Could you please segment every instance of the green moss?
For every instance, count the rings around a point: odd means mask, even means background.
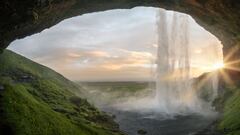
[[[95,118],[103,119],[107,117],[107,115],[101,112],[82,98],[75,96],[74,91],[79,91],[79,87],[59,74],[50,69],[29,60],[10,51],[6,50],[3,54],[0,55],[0,84],[5,89],[0,91],[0,134],[30,135],[110,135],[119,134],[117,126],[109,116],[107,120],[103,121],[96,120]]]
[[[236,89],[227,89],[227,91],[231,91],[232,95],[227,100],[224,105],[223,116],[222,120],[220,121],[219,128],[221,131],[228,135],[239,135],[240,133],[240,117],[239,119],[240,113],[240,89],[234,88]]]
[[[3,99],[1,100],[2,104],[2,106],[4,109],[4,117],[3,119],[9,123],[11,125],[13,125],[13,129],[15,133],[20,135],[47,134],[56,134],[60,135],[73,134],[91,134],[86,130],[85,132],[84,129],[79,128],[71,123],[67,118],[59,113],[55,112],[49,107],[45,105],[45,104],[38,101],[30,94],[28,92],[25,87],[20,85],[15,85],[17,86],[6,86],[6,89],[4,93]]]

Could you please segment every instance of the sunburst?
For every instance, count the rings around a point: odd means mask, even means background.
[[[231,86],[234,85],[234,81],[236,81],[231,78],[230,72],[235,73],[239,72],[240,74],[240,59],[236,59],[236,56],[235,56],[238,52],[240,50],[238,46],[235,46],[231,48],[225,56],[224,59],[224,63],[216,63],[211,66],[212,72],[208,73],[204,78],[205,79],[200,80],[200,81],[197,86],[197,88],[200,88],[214,76],[217,74],[222,80],[225,83]]]

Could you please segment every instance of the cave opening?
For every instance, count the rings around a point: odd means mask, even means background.
[[[140,110],[147,114],[133,122],[133,127],[128,127],[124,120],[126,118],[121,115],[118,121],[125,131],[130,134],[134,134],[138,128],[142,128],[147,125],[135,124],[149,117],[146,123],[159,116],[153,115],[152,101],[145,97],[148,95],[153,95],[155,87],[152,86],[155,79],[158,43],[156,20],[158,8],[137,7],[132,9],[119,9],[93,13],[75,17],[65,20],[58,24],[37,34],[12,42],[8,48],[9,49],[22,55],[36,62],[51,68],[62,74],[71,80],[75,81],[86,90],[90,91],[85,96],[93,103],[105,111],[109,111],[108,105],[116,107],[118,111],[127,111],[131,110],[139,112]],[[223,55],[221,42],[214,36],[196,23],[190,16],[185,15],[189,17],[189,40],[190,70],[190,78],[196,78],[207,72],[211,72],[223,67]],[[200,127],[203,128],[206,123],[212,120],[203,119],[202,124],[190,127],[182,134],[190,133]],[[175,12],[171,11],[164,11],[169,18],[165,21],[173,22],[171,18]],[[189,118],[188,124],[191,125],[196,121],[201,121],[201,117]],[[150,133],[157,134],[158,130],[149,131],[152,127],[148,126],[146,130]],[[183,117],[178,118],[175,126],[181,126],[180,122]],[[127,118],[131,117],[132,113],[126,113]],[[175,134],[173,133],[165,129],[166,134]],[[173,117],[166,113],[167,117],[171,119]],[[174,26],[169,24],[166,27],[172,28]],[[171,123],[169,120],[163,122]],[[137,114],[133,114],[133,119]],[[154,125],[159,125],[157,121]],[[184,31],[176,31],[180,33]],[[159,119],[163,119],[162,115]],[[137,100],[140,98],[144,100]],[[115,111],[109,113],[115,113]]]
[[[102,12],[90,13],[64,20],[58,24],[37,34],[13,41],[8,48],[46,66],[50,67],[72,80],[81,80],[81,78],[77,78],[78,74],[67,73],[69,69],[61,67],[61,60],[67,60],[64,58],[71,57],[76,58],[81,57],[81,53],[97,53],[95,55],[109,55],[109,57],[117,57],[118,51],[120,52],[126,50],[138,53],[145,52],[144,49],[146,50],[146,54],[139,54],[148,58],[149,63],[145,64],[150,64],[155,61],[148,57],[156,57],[157,40],[156,11],[159,8],[143,7],[138,7],[131,9],[125,9],[111,10]],[[217,38],[195,22],[194,19],[189,16],[190,20],[189,25],[191,39],[190,43],[191,55],[193,60],[191,64],[192,70],[192,76],[196,77],[205,72],[209,72],[223,66],[222,44]],[[110,51],[116,52],[116,55],[112,54],[104,54],[109,52],[107,51],[93,52],[95,51],[109,48]],[[166,11],[168,16],[172,16],[174,11]],[[88,62],[86,60],[80,59],[83,64]],[[112,69],[119,67],[113,64]],[[171,22],[171,17],[168,17],[168,21]],[[88,79],[82,81],[91,81],[91,78]],[[112,80],[110,77],[107,81]],[[142,49],[141,50],[142,46],[146,48]],[[77,70],[73,68],[72,70]],[[199,71],[194,71],[195,69]]]

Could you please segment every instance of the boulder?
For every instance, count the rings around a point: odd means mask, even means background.
[[[4,90],[5,89],[3,85],[0,85],[0,92]]]
[[[146,135],[147,133],[148,132],[142,129],[140,129],[136,132],[140,135]]]

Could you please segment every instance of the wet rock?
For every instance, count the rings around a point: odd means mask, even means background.
[[[0,85],[0,92],[3,91],[4,91],[4,86]]]
[[[140,135],[146,135],[147,133],[148,132],[142,129],[140,129],[136,132]]]
[[[112,117],[114,119],[116,119],[116,115],[113,114]]]
[[[0,98],[4,96],[3,95],[2,93],[4,90],[5,89],[3,85],[0,85]],[[0,109],[0,114],[2,111],[0,107]]]
[[[21,82],[30,82],[34,79],[33,76],[29,75],[22,75],[19,80]]]
[[[38,17],[39,15],[37,13],[37,12],[32,11],[32,15],[35,22],[36,21],[40,18]]]
[[[218,121],[214,121],[214,122],[207,126],[205,129],[201,130],[194,134],[195,135],[224,135],[224,133],[221,133],[221,132],[217,130],[217,127]]]

